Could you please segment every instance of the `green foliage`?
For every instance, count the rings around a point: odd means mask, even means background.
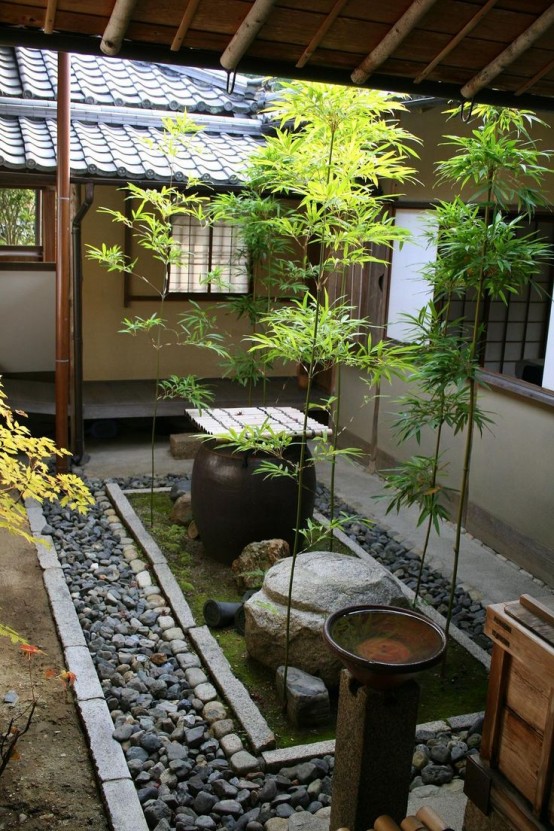
[[[93,504],[93,498],[83,481],[73,474],[51,472],[49,466],[52,459],[70,455],[69,451],[57,448],[51,439],[32,436],[29,430],[16,419],[16,415],[25,416],[22,412],[14,412],[8,404],[6,395],[0,381],[0,527],[31,542],[32,536],[26,529],[27,521],[24,500],[29,498],[39,501],[54,501],[83,513]]]
[[[158,385],[158,398],[169,399],[179,398],[187,400],[192,406],[200,411],[204,410],[212,405],[215,397],[213,391],[203,384],[199,383],[196,375],[182,376],[173,375],[166,379],[161,380]]]
[[[384,180],[407,181],[414,173],[408,162],[413,158],[413,137],[399,127],[395,117],[402,108],[400,99],[387,93],[342,88],[337,86],[292,82],[283,86],[270,113],[278,127],[252,159],[250,167],[250,191],[291,200],[286,211],[275,212],[265,226],[276,241],[288,240],[292,255],[272,250],[271,263],[277,282],[287,276],[305,287],[298,297],[294,292],[287,303],[272,303],[254,322],[254,331],[248,336],[252,352],[271,365],[289,361],[301,366],[308,377],[300,460],[293,467],[282,458],[281,437],[273,437],[274,449],[265,448],[272,456],[259,469],[263,476],[295,476],[298,487],[298,525],[305,468],[311,463],[306,454],[308,408],[315,372],[335,367],[338,391],[327,402],[336,424],[339,420],[341,366],[356,368],[373,382],[383,376],[389,377],[405,368],[408,351],[374,344],[368,336],[368,321],[355,318],[354,310],[344,301],[344,279],[350,267],[375,261],[374,247],[406,238],[404,230],[395,227],[379,190]],[[285,667],[289,665],[290,603],[296,559],[300,547],[301,529],[297,526],[293,551],[286,628]],[[332,443],[324,448],[332,463],[331,516],[334,512],[334,462],[339,454],[337,430]],[[256,246],[267,244],[264,230],[258,235],[259,205],[257,201],[251,214]],[[315,526],[311,522],[307,530],[308,538],[316,535]],[[320,455],[325,445],[317,445]]]
[[[102,266],[109,272],[123,273],[142,280],[159,299],[159,309],[149,317],[125,318],[120,332],[133,335],[148,334],[156,354],[156,371],[151,440],[151,523],[153,519],[154,446],[158,400],[167,397],[187,397],[196,408],[201,410],[212,402],[213,396],[192,373],[180,378],[175,375],[163,382],[160,378],[160,351],[167,346],[192,346],[211,351],[222,358],[229,358],[222,334],[214,330],[216,323],[216,315],[193,301],[189,301],[189,309],[179,315],[175,326],[170,328],[164,316],[164,305],[168,293],[171,269],[185,266],[192,254],[173,235],[173,222],[176,217],[186,215],[200,222],[208,222],[205,208],[209,198],[196,192],[196,181],[189,179],[186,190],[178,188],[172,183],[155,188],[146,188],[130,182],[126,187],[126,198],[131,205],[129,213],[105,208],[100,211],[110,216],[114,222],[123,225],[132,235],[136,243],[164,268],[161,285],[152,280],[140,267],[140,258],[130,259],[119,245],[88,246],[88,257]],[[162,154],[166,160],[171,178],[176,159],[199,129],[185,114],[161,120],[164,128],[157,142],[147,141],[154,151]],[[218,273],[213,272],[205,276],[207,282],[218,280]]]
[[[14,246],[19,245],[32,245],[37,244],[35,227],[36,207],[36,191],[30,189],[16,188],[0,188],[0,245]]]
[[[0,622],[0,637],[5,637],[9,638],[12,644],[23,644],[27,643],[26,639],[21,636],[12,628]]]
[[[394,429],[399,442],[414,438],[419,444],[424,428],[435,430],[435,448],[433,456],[416,455],[390,473],[385,487],[395,493],[389,504],[389,511],[416,504],[420,510],[418,524],[428,520],[421,570],[426,553],[431,527],[440,530],[439,520],[447,515],[442,497],[446,490],[440,481],[446,467],[441,461],[442,429],[448,426],[453,434],[464,433],[464,448],[457,514],[453,573],[447,620],[448,632],[455,591],[461,543],[461,533],[469,496],[469,477],[475,429],[481,432],[493,420],[478,406],[479,362],[484,332],[482,322],[485,302],[504,302],[527,286],[552,257],[552,249],[535,234],[524,233],[525,222],[538,205],[546,204],[541,188],[544,177],[550,171],[551,151],[538,150],[527,129],[539,120],[530,112],[478,106],[474,110],[480,124],[467,137],[447,136],[447,146],[455,150],[451,157],[438,165],[438,179],[463,193],[437,205],[430,237],[437,249],[437,258],[422,270],[433,290],[433,299],[418,315],[410,319],[418,352],[412,376],[418,392],[402,397]],[[449,321],[451,301],[466,296],[471,315],[461,320]],[[472,191],[467,202],[461,197],[466,190]],[[515,206],[520,213],[516,217],[508,214]]]
[[[420,511],[417,526],[421,525],[426,519],[430,519],[434,526],[437,533],[440,533],[439,519],[448,519],[448,512],[441,500],[442,496],[448,491],[436,483],[437,475],[441,469],[434,458],[421,455],[414,455],[400,467],[385,472],[386,476],[385,489],[394,491],[395,495],[388,503],[387,514],[395,509],[397,513],[405,506],[417,505]]]

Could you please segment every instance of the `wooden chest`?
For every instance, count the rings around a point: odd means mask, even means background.
[[[489,765],[491,770],[499,772],[528,802],[532,815],[549,827],[554,821],[553,769],[554,765],[554,606],[551,599],[539,601],[524,594],[517,602],[490,606],[487,611],[486,632],[494,643],[481,751],[481,756]]]

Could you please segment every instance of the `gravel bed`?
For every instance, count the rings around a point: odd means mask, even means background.
[[[149,828],[155,831],[215,831],[219,829],[255,831],[285,831],[285,821],[296,813],[309,812],[326,827],[330,810],[333,757],[314,758],[270,773],[262,771],[261,761],[249,753],[195,653],[152,580],[146,564],[113,509],[101,481],[88,481],[97,502],[85,518],[55,504],[44,505],[46,524],[41,533],[52,537],[114,724],[114,738],[121,743]],[[412,788],[425,791],[463,777],[466,757],[479,746],[481,723],[479,719],[457,731],[444,724],[437,729],[417,734],[413,760]],[[397,574],[404,569],[410,581],[417,566],[409,552],[378,529],[366,529],[354,523],[348,532]],[[113,479],[123,488],[147,487],[149,479]],[[163,477],[156,480],[155,487],[172,486],[179,477]],[[324,510],[325,492],[318,494],[318,510]],[[460,600],[460,614],[473,605],[465,606],[465,598]],[[440,582],[431,574],[430,583]]]

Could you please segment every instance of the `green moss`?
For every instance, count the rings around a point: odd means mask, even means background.
[[[197,622],[204,623],[203,608],[208,599],[223,601],[242,601],[230,568],[204,557],[201,542],[189,540],[185,529],[170,522],[171,503],[168,494],[154,494],[154,528],[149,527],[150,495],[131,495],[130,501],[142,521],[164,553]],[[418,721],[422,723],[460,714],[481,711],[484,707],[487,683],[487,673],[483,666],[452,640],[448,650],[446,670],[443,676],[440,666],[422,673],[418,679],[421,691]],[[248,657],[243,637],[231,627],[212,631],[237,677],[242,681],[259,707],[276,736],[278,748],[334,738],[334,722],[325,729],[311,730],[297,730],[286,721],[274,687],[274,672]],[[342,545],[334,550],[343,551]]]

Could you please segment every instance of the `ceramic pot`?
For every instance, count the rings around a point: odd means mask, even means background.
[[[298,485],[296,479],[288,476],[265,477],[263,473],[255,473],[262,461],[272,458],[266,454],[250,452],[234,452],[218,440],[213,439],[203,442],[195,458],[191,482],[191,502],[193,514],[205,552],[211,558],[230,564],[248,543],[275,538],[285,539],[292,549],[296,526]],[[300,528],[304,527],[313,514],[316,478],[308,448],[306,448],[300,520]],[[299,463],[301,446],[298,442],[288,447],[284,456],[293,464]]]

